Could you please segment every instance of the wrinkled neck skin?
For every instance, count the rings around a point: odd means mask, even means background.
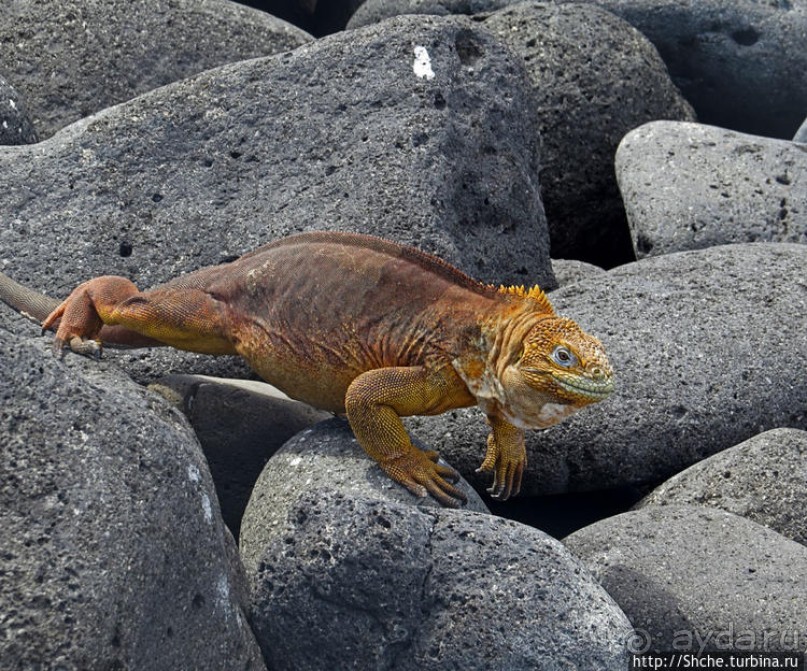
[[[508,393],[508,387],[503,383],[512,373],[522,351],[524,342],[529,331],[539,322],[556,317],[553,313],[537,312],[529,304],[507,313],[490,319],[482,323],[480,336],[467,353],[452,362],[455,369],[475,398],[480,409],[488,415],[500,418],[521,429],[534,429],[545,428],[557,423],[576,410],[576,406],[567,404],[560,400],[548,389],[544,392],[531,387],[528,397],[522,393]]]

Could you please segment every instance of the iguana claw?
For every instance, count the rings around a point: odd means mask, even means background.
[[[67,344],[69,348],[72,352],[100,360],[103,352],[103,346],[101,342],[96,340],[82,338],[74,335]],[[65,345],[64,341],[55,338],[54,343],[54,351],[58,350],[61,357],[64,351]]]
[[[522,433],[494,418],[489,420],[493,429],[487,440],[487,449],[484,461],[476,471],[477,473],[488,472],[494,472],[494,480],[492,486],[486,490],[492,498],[503,501],[519,493],[526,462],[526,453]]]
[[[414,449],[410,453],[384,461],[380,464],[383,470],[393,479],[403,485],[412,493],[419,497],[424,498],[430,494],[443,505],[447,507],[458,508],[467,503],[467,496],[458,488],[453,485],[460,480],[460,475],[456,470],[444,462],[440,463],[438,453],[433,451],[425,452],[421,450]]]

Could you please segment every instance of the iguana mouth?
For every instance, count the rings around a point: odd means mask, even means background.
[[[611,394],[614,389],[614,383],[612,379],[607,379],[602,381],[598,381],[587,378],[579,377],[563,377],[555,376],[555,380],[561,388],[568,392],[596,401],[602,400]]]

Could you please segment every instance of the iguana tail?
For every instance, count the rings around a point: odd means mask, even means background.
[[[23,315],[40,324],[44,321],[47,317],[62,301],[52,298],[28,288],[16,282],[0,272],[0,299]]]

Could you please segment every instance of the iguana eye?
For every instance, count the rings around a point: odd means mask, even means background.
[[[576,366],[578,363],[577,357],[565,346],[558,346],[552,351],[551,356],[552,360],[561,367],[570,368]]]

